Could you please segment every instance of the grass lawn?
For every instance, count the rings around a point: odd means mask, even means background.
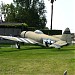
[[[0,47],[0,75],[63,75],[64,71],[67,70],[68,74],[69,75],[75,75],[75,45],[67,46],[64,47],[60,49],[51,48],[47,48],[38,46],[28,45],[30,46],[26,45],[24,46],[22,46],[20,50],[18,49],[13,48],[9,47],[5,46],[7,47]]]

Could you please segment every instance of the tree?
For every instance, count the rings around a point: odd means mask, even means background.
[[[43,0],[13,0],[14,2],[14,4],[11,3],[11,4],[4,5],[5,9],[4,10],[6,14],[6,20],[5,18],[6,22],[16,22],[25,23],[29,25],[29,27],[43,28],[44,28],[46,24],[46,20],[45,13],[46,12],[45,9],[45,5]]]
[[[3,13],[5,17],[5,21],[8,22],[15,22],[15,7],[12,3],[10,4],[3,4],[2,2],[1,7],[2,15]]]
[[[31,27],[44,28],[46,24],[46,20],[45,13],[46,12],[45,9],[44,1],[42,0],[14,0],[14,2],[16,6],[17,10],[16,21],[19,22],[25,22],[26,23]]]
[[[8,5],[8,10],[6,18],[7,23],[8,22],[15,22],[15,6],[11,3],[12,4]]]

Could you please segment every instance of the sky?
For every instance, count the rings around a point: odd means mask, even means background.
[[[53,25],[52,29],[53,29],[63,30],[64,32],[65,28],[69,27],[67,28],[70,28],[71,32],[74,33],[75,33],[75,20],[74,22],[75,18],[75,9],[74,11],[75,4],[75,0],[56,0],[55,2],[54,0],[53,6],[54,4],[53,13]],[[51,20],[51,5],[50,0],[44,0],[47,12],[46,14],[47,22],[46,26],[49,28],[50,28]],[[0,2],[3,1],[5,3],[10,3],[14,1],[12,0],[0,0]]]

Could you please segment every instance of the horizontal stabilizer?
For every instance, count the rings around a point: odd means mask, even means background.
[[[51,45],[49,46],[52,47],[59,48],[65,45],[66,45],[68,44],[64,41],[60,40],[61,41],[58,41],[54,43]]]

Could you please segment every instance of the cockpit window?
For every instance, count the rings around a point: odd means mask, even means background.
[[[35,30],[34,32],[38,34],[45,34],[43,32],[39,30]]]

